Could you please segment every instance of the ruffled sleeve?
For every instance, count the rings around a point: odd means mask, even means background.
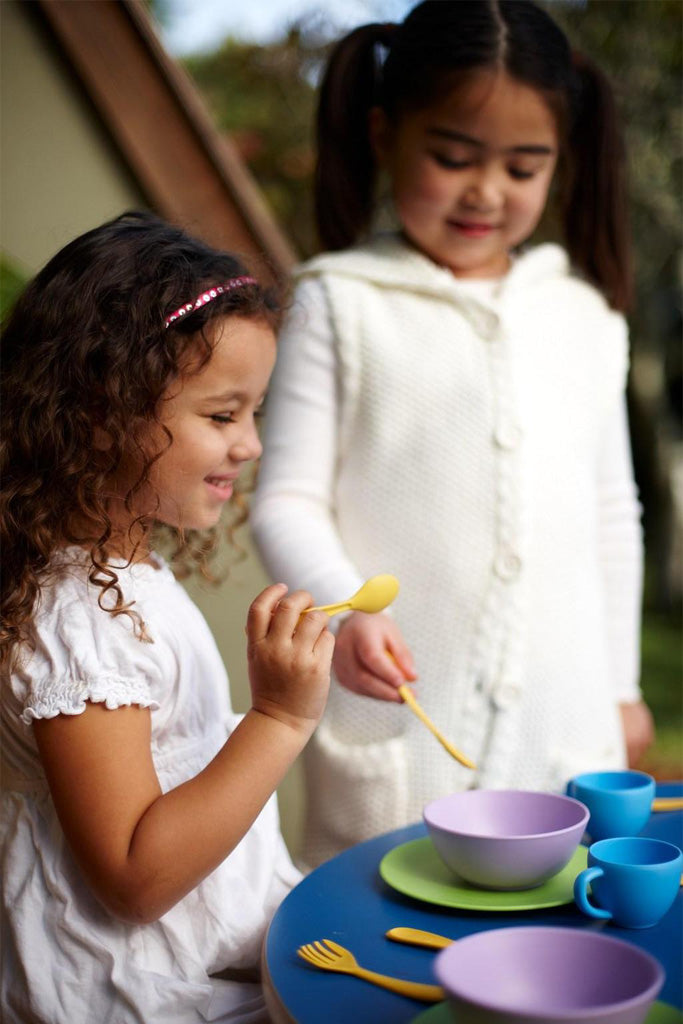
[[[75,581],[67,581],[45,593],[36,617],[37,645],[30,658],[13,680],[13,688],[22,708],[21,718],[28,725],[34,719],[54,717],[59,714],[75,715],[84,712],[87,701],[102,703],[111,709],[133,704],[152,709],[158,708],[161,683],[159,669],[153,654],[154,645],[140,640],[135,634],[130,616],[122,615],[114,618],[98,606],[89,589]]]

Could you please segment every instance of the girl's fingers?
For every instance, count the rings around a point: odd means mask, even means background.
[[[279,603],[287,592],[287,586],[283,584],[274,584],[263,591],[251,604],[248,613],[246,631],[250,643],[258,642],[266,637],[269,631],[273,614]]]
[[[412,682],[417,679],[417,675],[412,657],[409,650],[402,644],[393,644],[390,640],[387,644],[387,652],[389,656],[395,663],[404,676],[404,681],[408,681]]]
[[[325,627],[320,632],[316,638],[313,648],[314,655],[329,657],[331,659],[335,644],[336,639],[333,633]]]
[[[358,651],[359,671],[376,678],[378,682],[397,688],[406,682],[406,677],[393,656],[382,646],[379,650],[371,649],[362,650]]]
[[[285,596],[278,604],[274,612],[269,631],[274,640],[290,640],[297,629],[301,613],[307,608],[311,607],[313,603],[311,595],[305,591],[296,591]]]
[[[381,700],[400,703],[401,698],[395,686],[382,680],[375,675],[359,666],[358,671],[355,673],[353,685],[349,688],[355,692],[362,695]]]
[[[322,632],[326,631],[329,621],[329,616],[324,612],[316,611],[305,615],[297,621],[295,634],[297,639],[301,640],[305,644],[309,644],[313,648]]]

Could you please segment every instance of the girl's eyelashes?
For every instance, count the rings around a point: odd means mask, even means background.
[[[516,180],[527,180],[532,178],[538,172],[535,170],[527,170],[519,168],[511,167],[508,170],[509,175]]]
[[[440,153],[433,152],[431,155],[438,165],[446,169],[453,170],[459,170],[466,169],[474,165],[476,161],[472,159],[454,159]],[[507,168],[507,172],[514,180],[528,180],[534,177],[538,170],[538,168],[529,169],[512,166]]]
[[[441,166],[448,169],[462,169],[471,165],[472,161],[470,160],[462,159],[456,160],[439,153],[432,153],[432,156],[437,163]]]
[[[209,418],[213,421],[220,424],[235,423],[235,416],[231,413],[226,413],[224,414],[212,414]],[[263,405],[253,410],[253,415],[254,419],[259,419],[263,417],[265,413]]]

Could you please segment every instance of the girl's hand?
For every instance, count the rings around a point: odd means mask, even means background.
[[[333,661],[334,670],[341,685],[355,693],[386,701],[401,702],[401,698],[397,691],[402,684],[417,679],[411,654],[395,621],[386,615],[353,612],[339,628]]]
[[[636,767],[644,754],[653,742],[655,734],[653,718],[647,705],[643,701],[632,703],[621,703],[619,707],[621,715],[629,768]]]
[[[288,595],[286,585],[277,584],[267,588],[255,599],[250,608],[247,623],[249,675],[254,709],[311,734],[323,712],[329,688],[334,636],[328,629],[329,616],[323,612],[311,612],[300,619],[301,612],[313,605],[310,593],[298,591]]]

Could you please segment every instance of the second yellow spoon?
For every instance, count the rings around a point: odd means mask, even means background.
[[[314,611],[323,611],[330,615],[349,610],[370,613],[376,613],[382,611],[393,602],[399,592],[399,583],[396,577],[390,574],[380,574],[370,578],[347,600],[333,604],[308,608],[302,614]]]
[[[409,685],[405,683],[398,687],[398,692],[404,702],[421,721],[450,755],[464,766],[472,770],[476,769],[475,763],[455,747],[441,732],[435,725],[417,701]],[[396,664],[396,660],[391,651],[387,650],[387,656]]]
[[[410,927],[395,927],[388,930],[385,934],[386,937],[395,941],[427,948],[438,949],[442,949],[452,944],[454,940],[441,935]]]
[[[659,812],[679,810],[683,809],[683,797],[658,797],[653,800],[652,807],[652,812]]]

